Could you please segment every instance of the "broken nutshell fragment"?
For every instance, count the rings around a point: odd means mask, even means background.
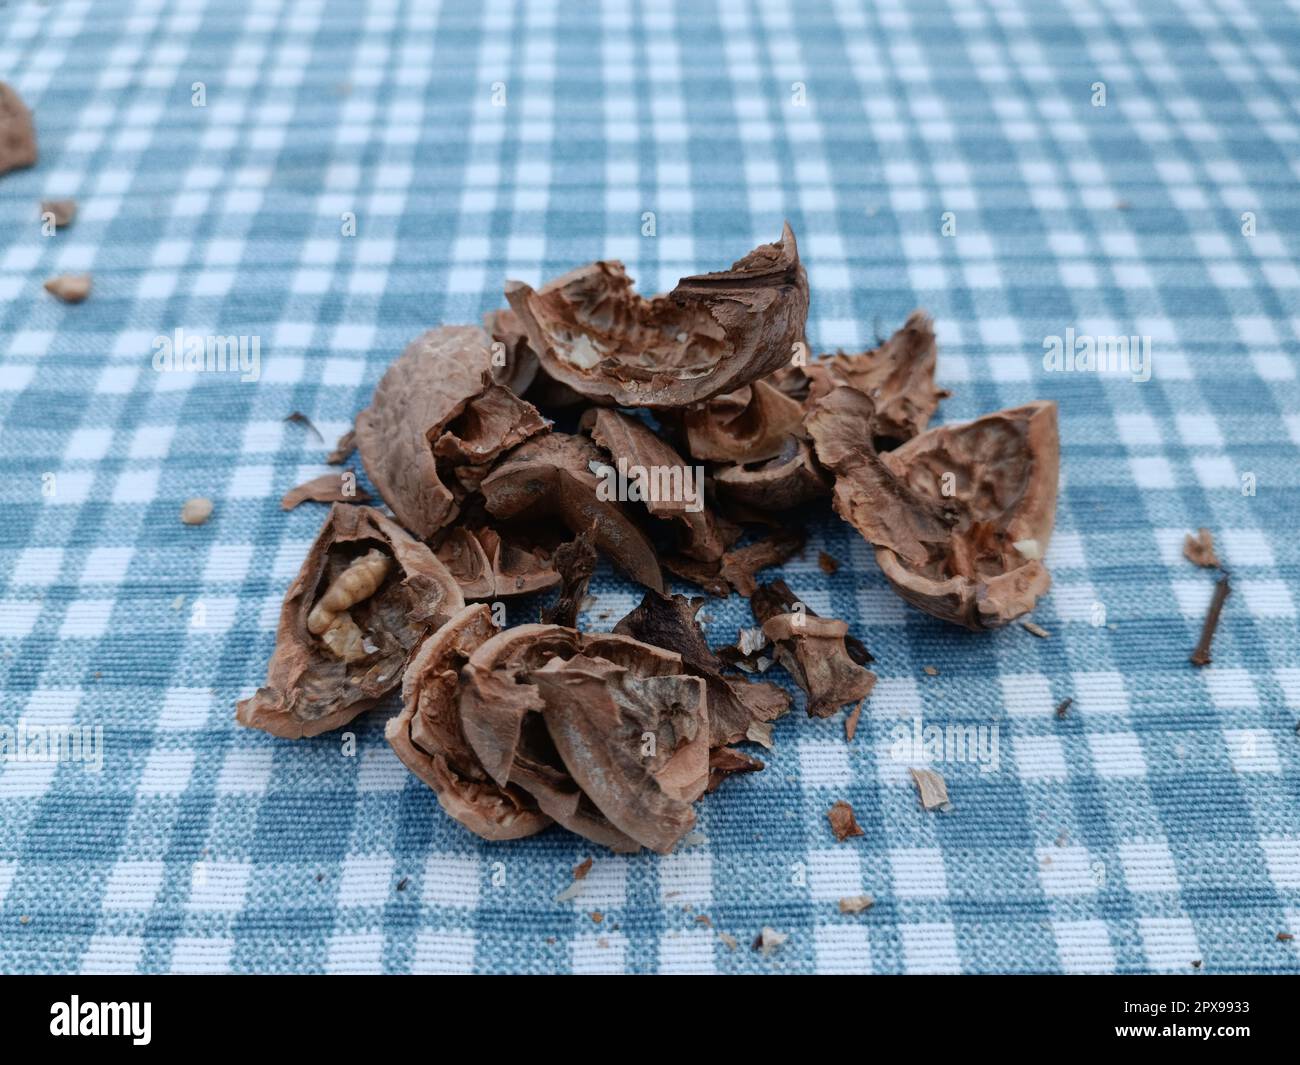
[[[461,672],[460,712],[465,736],[487,774],[502,788],[512,783],[532,795],[543,812],[574,832],[623,852],[645,846],[665,854],[695,823],[692,804],[705,790],[709,773],[709,725],[704,680],[686,673],[680,656],[624,636],[582,633],[560,625],[517,625],[475,649]]]
[[[290,510],[307,501],[332,503],[339,502],[366,503],[370,500],[369,494],[356,483],[354,475],[346,472],[325,474],[297,486],[287,492],[281,500],[282,510]]]
[[[819,616],[795,597],[784,581],[779,580],[759,587],[751,599],[751,607],[765,634],[774,645],[777,659],[807,694],[807,711],[810,716],[828,717],[845,705],[863,700],[871,693],[878,677],[862,664],[869,659],[864,648],[849,636],[847,622]]]
[[[523,444],[503,459],[479,486],[488,512],[495,518],[506,520],[532,520],[553,515],[575,533],[594,528],[594,541],[630,578],[658,591],[663,591],[663,578],[653,544],[615,501],[600,498],[598,478],[591,467],[604,465],[603,453],[588,438],[559,433],[551,433]]]
[[[706,791],[711,793],[717,789],[725,779],[733,775],[760,771],[765,768],[765,763],[731,747],[721,747],[711,750],[709,760],[709,781]]]
[[[779,531],[743,547],[726,551],[719,561],[705,562],[678,555],[669,555],[663,559],[663,566],[674,574],[698,585],[712,596],[726,598],[733,590],[745,597],[752,595],[756,585],[756,575],[760,569],[780,564],[799,551],[807,541],[803,529]]]
[[[78,206],[75,199],[61,199],[42,201],[41,208],[42,217],[48,216],[55,228],[63,228],[71,224],[76,217]]]
[[[1209,529],[1202,527],[1195,536],[1191,534],[1187,534],[1184,541],[1183,554],[1190,561],[1203,568],[1220,568],[1221,564],[1215,551],[1213,535]]]
[[[744,547],[728,551],[723,557],[720,573],[739,594],[747,598],[753,595],[757,588],[756,575],[762,569],[782,564],[803,548],[806,541],[806,533],[801,529],[778,532]]]
[[[856,821],[852,805],[842,800],[834,803],[828,811],[827,816],[833,833],[837,841],[842,842],[848,838],[866,835]]]
[[[876,416],[874,431],[876,449],[883,451],[899,445],[925,430],[940,401],[950,394],[934,386],[937,350],[932,321],[924,311],[917,310],[910,315],[903,327],[878,348],[856,354],[840,353],[811,362],[805,369],[811,379],[809,399],[814,402],[838,386],[846,385],[866,394],[872,401]]]
[[[468,606],[421,643],[405,669],[402,688],[403,704],[401,712],[386,723],[385,736],[402,762],[434,791],[444,811],[480,837],[492,840],[516,839],[532,835],[551,824],[551,819],[539,811],[531,796],[515,787],[498,785],[486,775],[463,735],[458,698],[459,672],[472,653],[498,631],[485,604]]]
[[[473,327],[444,327],[427,332],[410,344],[379,381],[370,405],[356,420],[356,439],[367,474],[401,523],[414,534],[427,540],[457,516],[463,487],[448,475],[457,467],[486,465],[519,443],[548,429],[537,409],[494,381],[492,342],[483,330]]]
[[[238,705],[237,721],[289,739],[313,736],[347,723],[399,685],[407,655],[426,631],[439,626],[465,606],[458,584],[428,548],[374,508],[335,503],[284,600],[266,685]]]
[[[558,600],[543,612],[542,620],[546,623],[576,628],[578,614],[582,611],[589,584],[596,568],[598,557],[591,532],[580,532],[573,541],[559,546],[556,550],[554,564],[561,583]]]
[[[718,467],[712,472],[717,493],[720,498],[762,511],[784,511],[829,495],[831,491],[827,478],[815,461],[809,443],[800,436],[786,436],[779,454],[768,460],[752,464],[731,464]]]
[[[505,386],[518,396],[523,396],[533,383],[537,375],[539,366],[536,354],[529,345],[526,333],[516,314],[507,307],[486,313],[483,318],[484,328],[494,341],[492,362],[493,378],[497,383]]]
[[[944,810],[950,806],[945,780],[942,775],[932,770],[910,768],[909,772],[916,786],[924,810]]]
[[[799,430],[803,415],[802,405],[765,380],[758,380],[738,390],[720,395],[686,411],[683,419],[689,452],[695,459],[733,463],[751,463],[775,458],[782,454],[788,438]]]
[[[35,130],[30,112],[16,91],[8,83],[0,82],[0,175],[18,169],[34,166],[38,160],[38,151]]]
[[[326,463],[332,465],[340,465],[346,462],[351,455],[356,449],[356,434],[355,429],[349,429],[340,437],[335,446],[326,457]]]
[[[507,283],[506,298],[518,314],[544,370],[556,380],[598,404],[665,409],[685,407],[740,388],[789,363],[796,343],[802,338],[808,307],[808,287],[793,233],[787,223],[779,242],[758,247],[726,271],[683,279],[671,293],[647,299],[637,294],[621,263],[603,260],[570,272],[536,291],[522,282]]]
[[[1038,402],[988,415],[967,424],[931,429],[892,451],[877,455],[871,440],[874,414],[869,397],[855,389],[840,386],[812,405],[806,423],[821,462],[835,473],[834,508],[874,545],[877,562],[899,595],[928,614],[978,630],[999,627],[1027,613],[1051,585],[1041,558],[1052,535],[1059,466],[1055,403]]]
[[[756,727],[775,720],[788,710],[791,702],[789,694],[776,685],[764,682],[750,682],[721,675],[723,663],[710,649],[695,616],[705,600],[647,592],[639,606],[614,625],[614,632],[679,654],[688,672],[705,679],[708,693],[710,747],[717,747],[752,738]],[[757,734],[765,735],[760,727]]]
[[[726,545],[712,513],[705,507],[703,478],[699,467],[686,464],[677,452],[640,420],[610,409],[598,409],[590,421],[593,440],[608,452],[616,465],[601,464],[596,473],[613,483],[620,477],[627,482],[629,499],[643,503],[653,517],[678,522],[683,538],[680,551],[689,558],[711,563],[721,558]]]

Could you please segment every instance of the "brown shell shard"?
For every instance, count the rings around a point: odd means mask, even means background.
[[[514,311],[507,307],[486,313],[483,317],[484,328],[494,342],[501,344],[501,348],[493,348],[492,373],[496,383],[503,385],[519,396],[523,396],[537,377],[539,366],[536,354],[529,344],[526,332]]]
[[[759,771],[765,768],[765,762],[729,747],[719,747],[710,752],[709,766],[710,772],[707,792],[714,792],[727,777],[739,773],[747,773]]]
[[[850,648],[847,622],[819,616],[796,598],[784,582],[778,580],[757,589],[751,600],[751,607],[765,634],[774,646],[777,659],[807,694],[808,716],[827,717],[843,706],[867,698],[878,677],[860,663]]]
[[[73,275],[69,274],[54,277],[47,280],[44,284],[43,288],[62,302],[70,304],[78,304],[85,301],[91,293],[93,288],[93,277],[89,274]]]
[[[808,285],[791,228],[786,224],[780,242],[760,246],[725,271],[683,279],[671,293],[647,300],[636,294],[621,262],[598,262],[568,273],[536,291],[521,282],[508,282],[505,295],[522,322],[544,370],[556,380],[599,404],[667,409],[684,407],[738,389],[788,363],[803,331],[808,309]]]
[[[364,466],[374,485],[405,527],[426,540],[457,516],[457,495],[446,484],[445,473],[456,465],[485,464],[530,436],[544,431],[547,425],[534,408],[492,381],[492,351],[489,336],[476,327],[444,327],[427,332],[410,344],[380,380],[369,407],[356,418],[356,438]]]
[[[757,588],[756,575],[761,569],[782,564],[803,548],[806,541],[806,533],[801,529],[777,532],[747,546],[727,552],[722,561],[721,574],[739,594],[745,597],[752,596]]]
[[[76,199],[42,200],[41,207],[41,214],[50,216],[55,228],[64,228],[71,224],[75,219],[78,209],[78,205]]]
[[[402,762],[434,791],[441,806],[450,816],[481,837],[492,840],[517,839],[537,833],[552,823],[528,794],[513,786],[499,787],[487,777],[465,739],[461,726],[458,698],[458,672],[470,655],[497,632],[488,606],[481,604],[467,607],[422,642],[408,664],[403,679],[403,709],[386,724],[385,736]]]
[[[866,394],[872,401],[876,415],[875,432],[878,451],[894,447],[924,431],[940,400],[950,394],[934,386],[937,350],[932,321],[924,311],[917,310],[910,315],[903,327],[876,349],[854,354],[840,353],[814,361],[805,369],[811,379],[810,400],[816,401],[837,387],[846,385]]]
[[[952,539],[952,531],[960,518],[955,508],[914,491],[908,482],[893,474],[873,448],[874,412],[870,398],[855,389],[841,386],[811,406],[805,422],[821,463],[835,474],[833,501],[836,511],[877,547],[886,546],[906,562],[919,565]]]
[[[349,429],[340,437],[335,446],[326,457],[326,463],[332,465],[340,465],[346,462],[351,455],[356,449],[356,429]]]
[[[362,504],[369,502],[371,497],[366,491],[355,483],[355,478],[350,474],[328,473],[295,487],[285,494],[281,501],[282,510],[291,510],[304,502],[320,502],[324,503],[345,502]]]
[[[829,810],[827,816],[833,833],[837,841],[842,842],[848,838],[866,835],[856,821],[851,804],[842,800],[834,803]]]
[[[684,423],[689,453],[697,459],[733,463],[751,463],[774,458],[782,454],[788,437],[799,430],[803,415],[802,405],[765,380],[759,380],[736,391],[717,396],[685,412]]]
[[[1190,561],[1203,568],[1220,568],[1221,564],[1215,550],[1213,533],[1207,528],[1201,527],[1196,535],[1187,534],[1184,541],[1183,554]]]
[[[437,627],[465,606],[458,585],[429,549],[375,509],[339,503],[332,508],[284,600],[266,685],[238,705],[237,721],[289,739],[313,736],[345,724],[399,685],[408,652],[429,629]],[[338,622],[328,643],[309,628],[309,617],[316,612],[315,628],[321,628],[322,611],[318,610],[328,594],[331,619]],[[386,564],[339,580],[361,558],[380,554]],[[385,572],[377,583],[371,579],[380,567]],[[358,579],[365,576],[365,586],[358,588]]]
[[[496,593],[496,581],[491,561],[478,537],[467,528],[457,526],[446,530],[435,550],[435,554],[456,580],[466,600],[492,599]]]
[[[659,853],[667,853],[695,825],[692,803],[703,794],[708,778],[708,738],[707,705],[703,679],[689,676],[639,676],[625,667],[597,658],[577,656],[566,661],[554,659],[529,675],[547,704],[543,715],[554,744],[574,780],[608,820],[629,837]]]
[[[830,483],[814,459],[809,442],[792,434],[784,439],[780,453],[771,459],[753,464],[731,464],[716,468],[712,474],[718,498],[762,511],[784,511],[829,495],[831,491]]]
[[[614,632],[679,654],[687,670],[705,679],[707,685],[710,735],[710,746],[717,747],[749,738],[752,726],[773,721],[789,710],[790,696],[776,685],[763,682],[750,682],[722,675],[722,661],[711,651],[695,617],[704,600],[647,593],[639,605],[615,625]]]
[[[8,83],[0,82],[0,175],[18,169],[34,166],[38,160],[37,140],[31,113],[15,90]]]
[[[527,442],[509,455],[482,481],[481,488],[487,511],[498,519],[532,519],[554,515],[575,533],[593,528],[597,546],[634,580],[662,592],[663,580],[654,546],[616,502],[600,499],[598,478],[590,469],[605,462],[601,451],[585,437],[554,433]]]
[[[571,543],[564,544],[556,549],[554,563],[561,582],[560,592],[557,601],[543,612],[543,622],[574,628],[599,558],[590,532],[580,532]]]
[[[684,537],[680,551],[690,558],[710,562],[722,558],[725,544],[714,518],[705,505],[703,467],[688,465],[677,452],[640,420],[610,409],[600,409],[595,412],[591,429],[593,440],[609,453],[616,466],[603,465],[599,474],[608,484],[617,482],[619,473],[637,498],[655,518],[678,522]]]
[[[877,456],[871,441],[871,400],[855,389],[841,386],[813,405],[806,421],[822,463],[835,472],[834,508],[875,546],[877,561],[899,595],[923,611],[973,629],[996,628],[1028,612],[1051,585],[1042,561],[1053,527],[1059,465],[1056,404],[1042,401],[988,415],[967,424],[930,430],[893,451]]]
[[[476,649],[461,672],[461,713],[465,737],[488,775],[501,786],[514,783],[536,797],[540,808],[562,825],[591,839],[624,851],[642,844],[666,850],[695,822],[688,803],[703,789],[707,771],[708,717],[702,680],[686,674],[679,655],[620,635],[581,633],[567,627],[539,624],[513,627]]]

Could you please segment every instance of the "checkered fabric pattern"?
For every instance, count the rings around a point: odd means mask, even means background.
[[[0,970],[115,972],[1099,972],[1298,971],[1300,922],[1300,546],[1300,255],[1300,4],[1246,0],[799,0],[651,3],[183,0],[0,4],[0,71],[35,111],[42,162],[0,182],[0,725],[102,727],[104,764],[0,763]],[[451,822],[384,744],[382,708],[340,734],[291,743],[235,726],[233,705],[263,680],[281,598],[325,512],[316,505],[282,513],[280,494],[321,471],[325,447],[286,414],[304,411],[332,444],[406,340],[434,324],[478,321],[512,277],[535,283],[598,257],[622,258],[647,293],[776,238],[790,218],[814,292],[808,332],[818,350],[866,347],[922,305],[936,316],[946,423],[1043,397],[1060,401],[1064,477],[1049,562],[1056,583],[1034,617],[1051,634],[962,632],[906,608],[886,585],[861,538],[827,511],[811,515],[809,550],[780,573],[815,611],[846,619],[875,655],[880,680],[851,745],[841,719],[807,720],[802,701],[778,725],[765,772],[731,780],[699,804],[700,838],[671,856],[613,857],[558,829],[514,844],[485,844]],[[923,812],[896,741],[916,724],[994,728],[997,758],[943,756],[953,810]],[[260,377],[153,372],[154,338],[176,331],[260,338]],[[1067,332],[1151,337],[1152,378],[1044,370],[1044,339]],[[1234,586],[1208,669],[1188,665],[1215,577],[1181,558],[1184,532],[1213,528]],[[636,588],[604,569],[584,626],[607,628],[640,598]],[[713,643],[732,641],[749,608],[737,597],[705,607]],[[66,307],[41,290],[50,275],[93,272],[90,301]],[[44,236],[38,201],[71,195],[81,203],[74,226]],[[850,800],[866,835],[836,844],[825,811]],[[216,502],[207,525],[182,526],[177,510],[192,495]],[[577,899],[555,901],[586,855],[596,861]],[[749,949],[763,925],[790,935],[770,956]],[[844,916],[837,900],[867,892],[875,908]],[[819,549],[842,561],[834,576],[817,567]]]

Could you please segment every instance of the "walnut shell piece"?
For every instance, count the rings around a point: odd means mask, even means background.
[[[602,465],[599,475],[614,483],[620,474],[653,517],[658,519],[676,521],[684,537],[680,550],[688,557],[708,562],[722,559],[726,544],[714,518],[705,505],[703,467],[687,464],[677,452],[640,420],[611,409],[595,410],[591,431],[593,440],[607,451],[617,466]]]
[[[657,591],[663,591],[663,578],[653,544],[615,501],[600,498],[598,478],[591,467],[604,465],[603,453],[587,438],[552,432],[523,444],[503,459],[480,484],[486,509],[495,518],[506,520],[534,520],[540,517],[556,516],[575,534],[592,529],[596,546],[633,579]]]
[[[685,278],[669,294],[646,299],[636,294],[621,262],[602,261],[572,271],[536,290],[517,280],[507,283],[506,298],[518,315],[546,374],[591,400],[606,405],[668,409],[685,407],[740,388],[788,363],[803,334],[808,308],[808,283],[789,224],[777,243],[761,245],[726,271]]]
[[[49,200],[41,202],[41,214],[43,219],[48,214],[55,228],[64,228],[71,224],[75,219],[78,209],[77,201],[73,199],[61,199],[59,200]]]
[[[934,500],[942,499],[944,474],[954,474],[955,488],[952,498],[963,516],[947,550],[920,567],[909,566],[887,546],[877,545],[876,559],[901,596],[932,615],[976,629],[997,628],[1031,611],[1038,598],[1050,590],[1051,578],[1042,561],[1053,531],[1059,472],[1059,446],[1056,403],[1041,401],[982,417],[967,424],[933,429],[881,457],[888,468],[920,494]]]
[[[373,508],[338,503],[332,507],[299,572],[286,593],[265,685],[237,706],[238,722],[289,739],[316,735],[347,723],[400,684],[408,653],[430,628],[437,628],[465,606],[458,584],[427,547],[407,534],[400,526]]]
[[[459,509],[458,492],[446,484],[449,471],[456,467],[488,464],[512,447],[548,428],[536,409],[493,380],[493,354],[489,335],[475,326],[435,328],[414,340],[388,369],[376,388],[370,405],[356,418],[356,441],[368,476],[404,527],[426,540],[455,518]]]
[[[821,617],[797,599],[783,581],[777,580],[756,590],[751,600],[754,616],[761,624],[763,634],[773,643],[777,660],[807,694],[808,716],[829,717],[843,706],[867,699],[878,677],[863,665],[870,657],[860,643],[849,636],[847,623],[841,620]]]
[[[835,472],[834,508],[874,545],[877,563],[900,596],[928,614],[977,630],[1000,627],[1030,611],[1050,586],[1050,577],[1041,560],[1049,542],[1054,521],[1059,469],[1059,445],[1056,404],[1044,400],[991,414],[965,424],[931,429],[892,451],[877,456],[871,441],[872,401],[854,389],[841,386],[813,405],[806,421],[821,461]]]
[[[666,853],[695,823],[691,803],[702,794],[708,779],[708,708],[703,679],[688,674],[679,655],[621,635],[583,633],[562,626],[541,624],[512,627],[476,649],[461,671],[460,713],[465,737],[487,773],[500,786],[513,784],[532,794],[541,810],[569,829],[621,852],[644,846]]]
[[[403,704],[401,712],[386,723],[385,736],[401,761],[434,791],[444,811],[474,833],[488,840],[516,839],[532,835],[551,825],[551,819],[539,811],[530,796],[513,786],[500,787],[488,778],[468,744],[461,727],[458,694],[460,669],[474,651],[498,632],[487,605],[479,604],[467,607],[421,642],[405,671],[402,684]]]
[[[950,394],[934,385],[937,356],[937,345],[932,321],[925,311],[915,310],[905,324],[878,348],[854,354],[839,353],[816,360],[805,369],[811,380],[809,400],[816,401],[840,385],[851,386],[871,398],[876,414],[876,445],[879,450],[891,448],[923,432],[941,400]]]
[[[687,410],[683,418],[689,453],[696,459],[733,463],[752,463],[778,457],[785,450],[787,438],[801,428],[803,406],[766,380],[758,380],[738,390],[717,396],[696,407]]]
[[[788,693],[775,684],[749,681],[721,674],[723,663],[711,650],[695,617],[704,602],[702,598],[689,599],[679,595],[665,596],[648,591],[640,604],[614,626],[614,632],[679,654],[687,671],[705,679],[708,692],[710,746],[715,748],[750,738],[751,725],[769,723],[788,711],[791,701]]]
[[[15,90],[8,83],[0,82],[0,175],[19,169],[34,166],[38,160],[38,150],[35,130],[31,113]]]
[[[774,458],[755,464],[729,464],[713,470],[715,489],[720,499],[763,511],[785,511],[831,494],[830,482],[815,460],[809,443],[800,437],[791,435],[785,438],[781,452]]]

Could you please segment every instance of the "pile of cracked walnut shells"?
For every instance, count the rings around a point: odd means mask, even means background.
[[[801,550],[798,515],[823,498],[873,546],[878,564],[899,596],[927,614],[977,630],[995,628],[1027,613],[1051,582],[1042,560],[1053,526],[1059,461],[1055,404],[1040,401],[955,426],[926,429],[944,393],[934,386],[937,350],[931,321],[919,311],[875,350],[810,359],[804,335],[810,289],[788,224],[780,241],[758,247],[726,271],[685,278],[667,295],[640,298],[619,262],[596,262],[535,289],[510,282],[504,308],[477,326],[439,327],[414,340],[392,365],[330,460],[342,465],[354,449],[390,514],[348,502],[336,478],[319,478],[289,495],[334,504],[283,604],[266,684],[237,707],[240,723],[293,739],[341,727],[400,687],[403,705],[385,731],[400,760],[433,789],[446,813],[491,841],[527,837],[555,823],[616,851],[670,851],[695,825],[694,802],[731,774],[763,769],[738,743],[771,744],[772,722],[791,706],[786,690],[757,676],[778,665],[807,693],[807,712],[823,718],[867,698],[875,681],[868,652],[842,621],[816,615],[780,580],[760,585],[756,574]],[[641,604],[605,634],[575,628],[599,554],[647,591]],[[757,624],[724,649],[711,650],[695,617],[704,599],[665,594],[665,571],[715,596],[749,597]],[[502,627],[493,603],[542,592],[552,597],[539,622]]]

